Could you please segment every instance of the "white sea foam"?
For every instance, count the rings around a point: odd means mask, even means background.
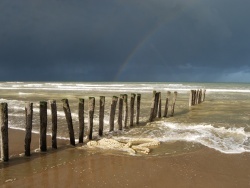
[[[36,84],[32,83],[34,84],[24,84],[23,87],[33,87],[31,88],[36,87],[41,87],[45,84]]]
[[[225,92],[250,93],[250,89],[248,85],[234,84],[236,85],[224,84],[206,84],[202,83],[198,84],[190,83],[59,83],[61,82],[55,83],[35,83],[9,82],[5,82],[0,84],[0,89],[4,90],[30,90],[57,91],[112,91],[110,92],[116,91],[125,92],[134,91],[138,91],[138,90],[142,93],[148,92],[152,90],[174,90],[180,92],[185,92],[191,89],[199,89],[206,88],[207,92]],[[19,91],[21,95],[26,92]]]
[[[18,92],[19,95],[31,95],[35,93],[30,93]]]
[[[250,145],[247,143],[250,136],[250,134],[244,131],[244,128],[230,128],[228,129],[224,127],[219,127],[217,128],[211,125],[196,125],[192,126],[176,124],[163,123],[166,128],[167,126],[166,136],[160,139],[161,141],[180,140],[197,142],[202,144],[206,146],[220,151],[224,153],[235,153],[250,152]]]
[[[248,89],[208,89],[205,91],[210,92],[228,92],[243,93],[250,93],[250,90]]]
[[[250,152],[250,133],[245,131],[244,128],[235,128],[215,127],[211,125],[190,125],[173,123],[165,122],[154,122],[154,129],[147,129],[139,135],[140,137],[151,138],[157,139],[162,142],[184,141],[189,142],[194,142],[199,143],[210,148],[217,150],[223,153],[231,154],[236,153]],[[128,139],[130,135],[137,135],[132,132],[137,130],[133,129],[128,132],[128,137],[123,137],[123,139]],[[149,123],[147,126],[151,126]]]

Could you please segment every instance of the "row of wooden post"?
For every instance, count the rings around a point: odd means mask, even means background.
[[[128,95],[126,94],[121,94],[119,98],[117,96],[113,96],[112,98],[110,111],[109,126],[109,130],[110,132],[114,131],[114,124],[116,108],[116,107],[118,103],[118,130],[122,130],[124,128],[128,128]],[[129,125],[131,128],[134,124],[134,120],[135,108],[134,109],[135,103],[135,98],[137,99],[136,112],[136,124],[139,124],[140,108],[141,94],[137,94],[132,93],[131,95],[130,104],[130,120]],[[89,114],[88,119],[89,117],[89,123],[88,128],[87,137],[90,141],[92,139],[93,123],[93,118],[95,107],[95,99],[94,97],[90,97],[88,102]],[[101,95],[100,99],[100,103],[99,108],[100,106],[99,113],[99,129],[98,133],[100,137],[103,135],[104,116],[105,102],[105,97]],[[123,124],[124,121],[124,126]]]
[[[162,101],[161,96],[161,92],[159,92],[153,91],[152,105],[151,107],[149,121],[152,122],[156,117],[161,118],[162,114],[161,116]],[[163,116],[163,117],[167,117],[168,113],[169,103],[171,92],[168,91],[167,93],[165,105]],[[175,90],[173,98],[172,103],[171,109],[170,116],[173,116],[174,114],[174,110],[177,96],[177,92]]]
[[[109,128],[109,132],[114,131],[114,125],[115,115],[117,103],[118,103],[118,130],[122,130],[124,128],[128,128],[128,94],[123,94],[119,96],[119,100],[117,96],[113,96],[112,99],[110,111]],[[0,103],[0,119],[1,131],[0,135],[1,153],[1,159],[4,161],[9,161],[8,130],[8,103]],[[40,138],[39,142],[41,152],[47,151],[47,105],[47,101],[40,101]],[[33,109],[33,103],[27,103],[25,107],[26,128],[25,141],[25,156],[31,156],[30,148],[32,131]],[[137,94],[132,93],[130,100],[130,116],[129,127],[132,127],[134,125],[135,103],[136,99],[136,124],[139,124],[141,94]],[[68,127],[70,142],[71,145],[75,146],[75,140],[73,124],[70,107],[69,104],[68,99],[62,99],[62,104],[66,119]],[[55,100],[50,100],[49,102],[51,111],[52,127],[52,148],[57,149],[57,105]],[[152,122],[156,117],[161,118],[161,92],[153,91],[153,99],[151,108],[149,121]],[[95,107],[95,97],[89,97],[88,104],[88,126],[87,137],[90,141],[92,139],[93,127],[93,122]],[[79,125],[79,143],[83,143],[84,133],[84,99],[80,98],[79,101],[78,111]],[[99,128],[98,132],[99,136],[103,135],[104,120],[105,100],[105,96],[100,96],[99,115]],[[167,92],[167,94],[163,117],[167,117],[168,109],[169,108],[170,92]],[[174,110],[177,94],[175,91],[174,94],[171,109],[170,116],[174,116]]]
[[[4,162],[9,160],[8,129],[8,103],[0,103],[0,117],[1,131],[0,135],[1,153],[1,158]],[[41,101],[39,106],[40,110],[40,141],[39,139],[40,151],[47,151],[47,110],[47,101]],[[25,107],[25,116],[26,120],[25,133],[25,142],[24,146],[25,150],[25,156],[31,156],[30,148],[32,131],[33,109],[33,103],[27,103]],[[128,128],[128,98],[127,93],[119,96],[118,123],[118,129],[121,130],[124,128]],[[75,140],[73,124],[70,108],[69,104],[68,99],[62,99],[62,103],[68,127],[70,142],[71,145],[75,146]],[[52,148],[57,149],[57,106],[55,100],[49,101],[51,111],[52,127]],[[135,96],[137,100],[136,117],[136,124],[139,124],[140,107],[141,95],[132,93],[130,101],[130,120],[129,125],[131,128],[134,124],[134,110]],[[93,122],[95,106],[95,97],[89,97],[88,106],[88,118],[89,120],[87,137],[90,141],[92,139],[93,127]],[[79,101],[78,111],[79,125],[79,143],[83,143],[84,133],[84,99],[80,98]],[[105,102],[105,97],[100,95],[99,124],[99,136],[103,135],[104,118]],[[114,131],[114,124],[116,108],[118,97],[114,96],[113,95],[111,104],[109,124],[110,126],[109,131]],[[123,123],[123,110],[124,112],[124,126]]]
[[[201,103],[205,101],[205,97],[206,91],[205,89],[199,89],[197,90],[190,90],[189,106],[193,106]]]

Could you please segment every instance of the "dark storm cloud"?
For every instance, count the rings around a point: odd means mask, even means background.
[[[232,0],[211,1],[185,0],[147,0],[141,1],[137,0],[104,0],[100,1],[86,0],[75,0],[71,1],[61,0],[35,0],[13,1],[1,0],[0,5],[0,48],[1,80],[52,80],[87,81],[111,81],[115,80],[132,81],[224,81],[250,81],[249,72],[250,27],[248,23],[250,2],[245,0],[236,1]]]

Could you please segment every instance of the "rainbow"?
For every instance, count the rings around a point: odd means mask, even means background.
[[[191,8],[191,3],[190,4],[184,8],[180,11],[177,11],[172,14],[172,15],[165,17],[165,19],[161,22],[155,25],[155,27],[150,30],[144,36],[134,47],[129,54],[125,60],[120,66],[117,72],[114,77],[114,81],[118,81],[120,76],[122,73],[126,68],[130,62],[130,61],[137,52],[138,50],[142,48],[149,39],[150,38],[164,25],[168,24],[172,22],[178,18],[184,13]]]

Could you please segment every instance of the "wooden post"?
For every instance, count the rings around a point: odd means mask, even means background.
[[[63,105],[63,109],[65,114],[68,127],[69,134],[70,140],[70,144],[74,146],[75,146],[75,139],[73,125],[72,119],[71,112],[68,101],[68,99],[62,99]]]
[[[199,90],[197,89],[195,93],[195,103],[197,106],[198,102]]]
[[[194,90],[194,95],[193,102],[195,106],[196,104],[196,99],[197,93],[196,95],[197,91],[198,90]]]
[[[118,97],[114,96],[113,96],[111,104],[110,115],[109,123],[110,125],[110,131],[109,129],[110,133],[112,131],[114,131],[114,123],[115,115],[116,107],[118,99]]]
[[[196,97],[196,90],[193,90],[193,102],[192,100],[193,105],[195,105]]]
[[[0,140],[1,144],[1,160],[6,161],[10,160],[9,159],[9,151],[8,134],[8,104],[6,103],[1,103],[0,106],[0,120],[1,132],[0,136],[1,136]]]
[[[154,118],[156,118],[158,113],[159,100],[160,92],[156,92],[155,95],[155,100],[154,113]]]
[[[203,89],[202,92],[202,102],[206,101],[205,100],[206,89]]]
[[[192,105],[195,105],[195,100],[196,94],[196,90],[193,90],[192,96],[193,94],[192,99]]]
[[[51,100],[50,102],[49,100],[51,112],[52,126],[52,148],[57,149],[57,107],[56,102],[55,100]]]
[[[118,129],[121,130],[122,130],[123,125],[122,127],[123,112],[123,95],[120,95],[119,100],[118,115]]]
[[[135,96],[137,96],[133,93],[131,93],[130,106],[130,127],[132,127],[134,123],[134,110]]]
[[[83,143],[84,133],[84,100],[83,98],[79,98],[78,108],[78,112],[79,126],[79,143]]]
[[[154,89],[153,94],[153,96],[154,100],[153,98],[154,102],[153,115],[153,119],[157,116],[155,115],[156,113],[156,109],[157,103],[156,105],[157,99],[157,93]]]
[[[99,117],[99,136],[102,136],[103,134],[104,121],[104,117],[105,103],[105,96],[100,96],[100,102]]]
[[[198,88],[197,93],[197,104],[199,104],[199,100],[200,90]]]
[[[161,92],[159,92],[158,103],[158,118],[161,118],[161,107],[162,109],[161,100]]]
[[[26,120],[26,124],[25,131],[26,129],[25,140],[25,147],[24,145],[25,151],[25,156],[29,156],[31,155],[30,152],[30,148],[32,133],[32,126],[33,110],[33,103],[27,103],[25,107],[25,114]]]
[[[198,91],[199,95],[197,96],[199,96],[198,101],[199,105],[201,103],[202,91],[200,88]]]
[[[200,103],[199,102],[199,90],[196,90],[196,104]]]
[[[141,94],[137,94],[137,104],[136,117],[136,124],[139,124],[140,110]]]
[[[198,104],[202,103],[201,102],[201,89],[198,90],[199,94]]]
[[[201,94],[200,99],[200,103],[204,102],[203,101],[203,89],[200,89],[200,94],[201,92],[200,96]]]
[[[93,97],[89,97],[88,106],[88,119],[89,123],[87,136],[88,140],[92,140],[93,126],[94,111],[95,107],[95,98]]]
[[[40,101],[40,149],[42,152],[47,151],[47,140],[46,136],[47,132],[47,102],[45,101]]]
[[[169,100],[171,93],[172,92],[168,91],[167,94],[166,100],[164,113],[163,117],[167,117],[168,113]]]
[[[174,93],[172,107],[170,116],[173,117],[174,116],[174,112],[175,104],[177,96],[177,92],[175,91]]]
[[[127,94],[124,94],[123,97],[124,104],[125,108],[124,113],[124,128],[125,128],[129,127],[127,126],[128,120],[128,103],[127,98],[128,98]]]
[[[189,106],[193,106],[193,90],[190,90],[189,104]]]
[[[156,100],[156,93],[157,92],[153,91],[152,103],[151,106],[150,114],[149,118],[150,116],[149,120],[151,123],[154,119],[155,106]]]

